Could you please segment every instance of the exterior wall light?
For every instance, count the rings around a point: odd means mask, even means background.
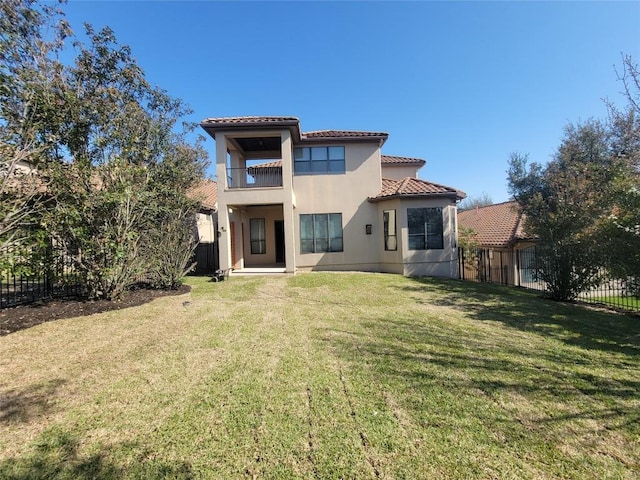
[[[365,230],[367,235],[371,235],[372,233],[372,225],[370,224],[366,224],[365,226]]]

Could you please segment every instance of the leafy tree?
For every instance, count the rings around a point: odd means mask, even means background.
[[[191,126],[179,126],[178,120],[191,112],[181,101],[150,85],[127,46],[120,45],[109,27],[98,31],[85,24],[88,42],[83,43],[71,36],[76,54],[74,65],[62,65],[56,57],[67,45],[71,32],[61,12],[33,1],[0,0],[0,55],[3,62],[0,68],[0,136],[1,171],[10,173],[1,176],[0,241],[22,242],[16,232],[34,220],[52,242],[70,255],[74,267],[85,283],[90,298],[117,298],[139,279],[153,278],[154,285],[176,287],[188,266],[185,257],[191,258],[196,205],[185,197],[188,189],[203,177],[207,155],[198,143],[194,145],[185,140]],[[16,180],[15,172],[20,165],[26,165],[36,174]],[[45,40],[47,29],[54,24],[52,40]],[[26,190],[18,196],[16,186]],[[49,203],[43,207],[45,197]]]
[[[74,253],[74,264],[85,280],[90,298],[118,298],[135,282],[151,277],[164,279],[161,273],[171,270],[170,281],[153,281],[163,287],[175,287],[185,268],[169,269],[165,266],[184,252],[190,257],[193,249],[188,239],[192,232],[188,219],[193,223],[195,218],[194,206],[186,198],[187,189],[202,177],[206,158],[202,149],[185,142],[186,132],[174,133],[177,120],[190,112],[185,106],[162,90],[151,86],[134,60],[128,47],[119,45],[112,31],[107,28],[97,32],[87,24],[86,29],[91,43],[87,46],[76,43],[79,52],[74,67],[68,70],[66,112],[65,119],[59,127],[62,134],[61,142],[71,159],[60,164],[54,175],[58,210],[49,220],[58,243]],[[173,242],[166,242],[170,230]],[[170,244],[176,252],[166,252]]]
[[[70,32],[68,25],[54,6],[38,7],[33,1],[1,0],[0,5],[0,249],[15,248],[34,241],[39,237],[31,234],[38,223],[39,217],[49,195],[44,195],[47,188],[46,167],[58,140],[55,133],[46,127],[51,113],[55,111],[60,99],[57,87],[61,67],[56,58]],[[50,32],[47,39],[42,33],[45,29]]]
[[[623,56],[623,67],[617,78],[623,83],[628,105],[621,110],[608,101],[612,155],[620,161],[622,171],[616,181],[611,193],[613,206],[608,216],[599,222],[601,244],[608,246],[604,250],[609,270],[614,277],[624,279],[628,285],[628,292],[640,297],[640,73],[638,67],[630,56]]]
[[[163,162],[154,166],[151,170],[151,189],[155,198],[149,204],[153,206],[146,218],[146,245],[144,256],[150,268],[148,278],[152,286],[158,288],[176,288],[186,274],[196,266],[191,262],[197,242],[194,220],[199,207],[199,203],[187,197],[185,192],[202,178],[207,155],[199,142],[194,145],[189,145],[177,139],[165,156]]]
[[[463,210],[468,210],[473,209],[477,207],[487,206],[493,204],[493,199],[488,193],[484,192],[478,196],[470,196],[466,198],[458,204],[458,209],[462,211]]]
[[[527,230],[539,239],[537,274],[539,279],[545,282],[552,298],[560,300],[573,299],[581,292],[599,283],[603,257],[598,240],[597,225],[598,220],[606,217],[611,210],[611,198],[615,183],[621,172],[621,162],[611,155],[608,130],[602,122],[591,120],[582,124],[566,126],[563,140],[552,161],[546,167],[536,163],[528,164],[528,157],[513,153],[509,163],[508,178],[510,192],[518,202],[526,216]]]

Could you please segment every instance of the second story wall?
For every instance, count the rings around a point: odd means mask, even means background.
[[[367,202],[368,197],[377,195],[381,188],[380,150],[377,143],[355,143],[344,145],[345,151],[345,173],[317,174],[293,174],[293,187],[296,199],[296,207],[305,211],[324,212],[341,211],[345,209],[353,212],[360,205]]]
[[[418,178],[418,171],[420,167],[412,166],[390,166],[382,165],[382,177],[389,179],[401,180],[407,177]]]
[[[296,229],[300,231],[300,216],[312,214],[341,214],[343,246],[342,252],[320,253],[302,253],[299,235],[296,241],[297,264],[299,268],[338,269],[378,269],[377,235],[366,233],[366,225],[378,225],[377,206],[369,202],[368,198],[379,194],[381,186],[380,151],[378,143],[354,143],[345,145],[345,174],[307,175],[293,175],[293,183],[296,200],[294,219]]]

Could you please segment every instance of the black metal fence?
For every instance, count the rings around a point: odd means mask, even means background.
[[[460,248],[458,253],[459,265],[459,276],[462,280],[495,283],[525,288],[543,292],[547,291],[547,285],[537,276],[537,253],[536,246],[522,249],[466,249]],[[631,312],[640,312],[640,277],[612,278],[602,271],[600,277],[604,279],[595,287],[581,293],[578,297],[579,301]]]
[[[218,242],[213,242],[209,243],[199,243],[195,250],[193,260],[197,263],[193,274],[199,275],[210,274],[214,273],[219,267]]]
[[[67,254],[50,247],[36,255],[32,255],[32,251],[23,249],[7,248],[0,250],[0,309],[15,306],[32,303],[53,298],[78,296],[83,294],[82,282],[73,268],[71,260]]]

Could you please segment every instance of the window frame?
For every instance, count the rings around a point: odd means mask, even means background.
[[[267,253],[266,242],[266,223],[265,218],[249,218],[250,226],[250,249],[251,255],[262,255]],[[258,228],[257,231],[254,226],[257,222]],[[254,245],[258,247],[257,249],[254,249]],[[254,237],[254,233],[256,233],[255,238]]]
[[[335,253],[344,251],[344,242],[342,218],[342,213],[317,213],[313,214],[300,214],[300,254],[319,253]],[[339,225],[339,235],[336,235],[337,231],[336,225]]]
[[[444,250],[444,220],[443,216],[444,210],[442,207],[419,207],[415,208],[407,208],[408,250]],[[423,230],[418,230],[415,228],[417,224],[412,222],[412,211],[421,211],[418,219]],[[433,227],[436,222],[436,228],[430,231],[435,233],[429,233],[429,226]]]
[[[332,145],[328,146],[319,146],[295,147],[293,153],[294,171],[294,175],[337,175],[346,173],[346,148],[342,145]]]
[[[383,217],[384,251],[397,251],[397,213],[396,209],[383,210]],[[390,233],[390,223],[392,224],[393,228],[393,233]],[[392,218],[392,222],[389,221]],[[390,214],[393,212],[392,216]]]

